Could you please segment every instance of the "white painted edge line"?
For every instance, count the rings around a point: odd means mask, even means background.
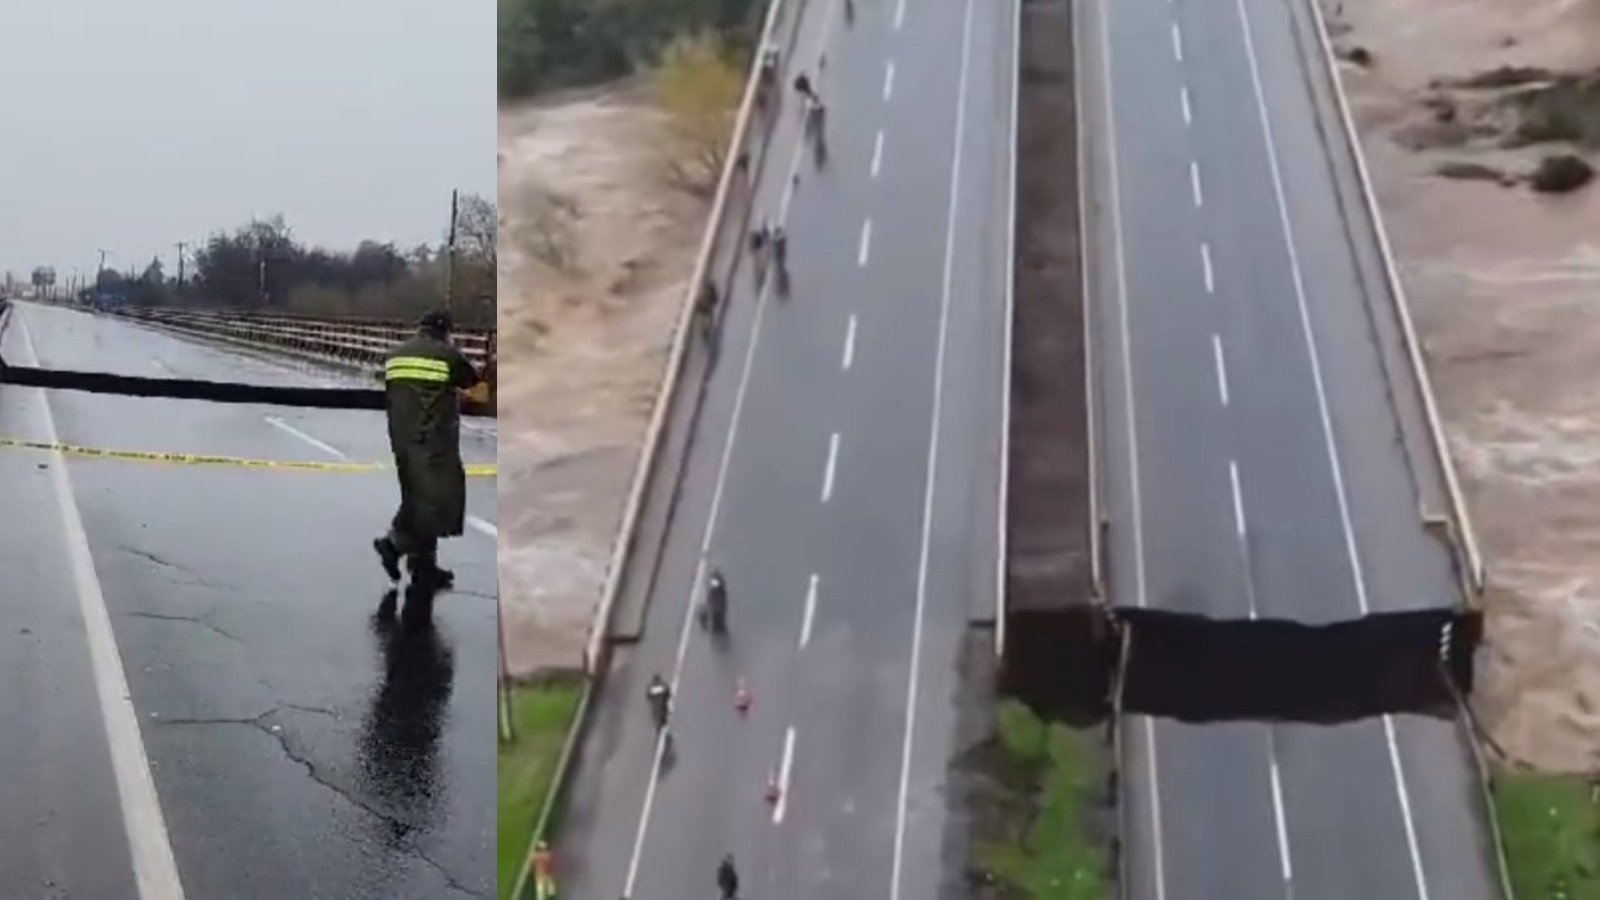
[[[1103,67],[1102,84],[1107,117],[1106,130],[1112,200],[1111,209],[1115,241],[1122,363],[1129,446],[1133,536],[1135,561],[1135,598],[1138,608],[1146,607],[1146,566],[1143,543],[1141,501],[1138,465],[1139,460],[1131,360],[1131,346],[1128,312],[1126,266],[1120,197],[1120,178],[1117,164],[1115,110],[1109,30],[1109,16],[1114,0],[1106,0],[1102,5],[1099,34]],[[1159,764],[1154,719],[1145,716],[1144,720],[1148,753],[1151,826],[1156,900],[1166,900],[1163,824],[1160,802]]]
[[[596,676],[621,580],[621,570],[633,541],[646,487],[656,468],[666,417],[684,364],[698,284],[708,267],[721,226],[734,171],[732,150],[742,145],[753,108],[760,67],[752,60],[746,79],[743,98],[734,125],[727,156],[700,245],[693,273],[681,303],[673,336],[640,451],[635,462],[621,519],[608,558],[600,601],[591,620],[584,661],[588,674]],[[760,38],[763,44],[770,41],[780,9],[787,0],[770,0]],[[521,890],[528,873],[524,867],[513,890]]]
[[[764,314],[771,296],[771,282],[767,281],[760,289],[748,343],[730,417],[730,422],[719,462],[690,593],[698,593],[704,583],[708,551],[714,535],[754,361],[759,342]],[[641,864],[643,844],[647,833],[665,750],[665,731],[656,740],[643,804],[627,871],[624,896],[632,898]],[[676,696],[697,606],[692,597],[685,607],[670,685]],[[795,175],[803,157],[805,143],[799,140],[793,148],[784,192],[777,217],[780,224],[786,221]]]
[[[337,448],[289,424],[277,416],[264,416],[265,421],[274,427],[336,458],[347,461],[348,456]]]
[[[1317,0],[1309,0],[1329,77],[1333,84],[1347,142],[1353,156],[1364,199],[1379,245],[1413,371],[1422,400],[1437,459],[1441,467],[1451,507],[1457,522],[1461,546],[1467,565],[1466,579],[1471,587],[1480,592],[1485,588],[1486,572],[1469,511],[1439,415],[1429,373],[1424,361],[1410,311],[1409,302],[1377,200],[1358,134],[1335,59],[1322,10]]]
[[[841,369],[848,372],[853,364],[856,341],[858,320],[855,313],[851,313],[848,318],[847,330],[841,364]]]
[[[1316,390],[1323,431],[1336,491],[1353,584],[1362,616],[1370,613],[1364,577],[1349,511],[1348,501],[1322,379],[1318,352],[1309,316],[1292,224],[1290,220],[1272,127],[1266,107],[1249,15],[1243,0],[1235,0],[1246,48],[1258,111],[1268,152],[1268,162],[1291,266],[1296,296]],[[1429,900],[1430,894],[1422,861],[1408,793],[1402,769],[1391,716],[1384,714],[1383,719],[1391,763],[1419,900]]]
[[[828,454],[826,462],[820,499],[822,503],[828,503],[831,499],[835,481],[840,441],[840,433],[836,431],[830,434]]]
[[[786,811],[793,764],[796,734],[795,726],[789,726],[786,732],[780,767],[778,782],[778,796],[773,811],[772,820],[775,825],[783,821]]]
[[[818,595],[819,577],[814,573],[810,575],[804,608],[800,634],[798,642],[798,649],[803,649],[807,647],[812,633]]]
[[[183,900],[184,893],[166,825],[115,636],[81,516],[76,503],[66,462],[59,450],[51,450],[49,467],[67,544],[80,612],[83,617],[92,670],[117,787],[139,900]],[[35,390],[45,422],[46,438],[52,445],[59,442],[52,411],[44,392]],[[38,366],[38,357],[27,324],[18,319],[31,365]]]
[[[921,658],[922,634],[926,610],[931,552],[935,489],[937,484],[939,438],[942,419],[942,401],[950,312],[953,290],[953,264],[959,203],[971,49],[971,38],[976,0],[966,0],[953,139],[954,148],[951,169],[938,333],[932,390],[933,400],[926,465],[917,584],[907,685],[906,716],[896,806],[894,843],[889,900],[900,900],[909,794],[909,781],[915,732],[917,692]]]
[[[1011,110],[1010,117],[1011,139],[1009,149],[1005,271],[1000,411],[1001,415],[997,514],[995,659],[1004,659],[1009,604],[1006,578],[1009,542],[1009,463],[1015,294],[1017,151],[1019,138],[1020,36],[1022,0],[1013,0],[1011,88]],[[1082,182],[1079,178],[1080,212],[1081,208]],[[1084,294],[1085,309],[1088,301]]]

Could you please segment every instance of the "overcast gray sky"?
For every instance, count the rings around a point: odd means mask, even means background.
[[[447,225],[450,189],[495,196],[495,6],[492,0],[0,0],[0,268],[25,276],[35,264],[55,265],[62,285],[76,267],[92,275],[98,247],[113,251],[108,266],[142,268],[158,253],[172,273],[176,241],[193,241],[280,211],[301,241],[344,249],[369,236],[407,246],[439,239]]]

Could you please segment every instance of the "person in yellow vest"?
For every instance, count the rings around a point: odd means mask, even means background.
[[[546,842],[540,841],[536,844],[531,858],[536,900],[553,900],[556,896],[557,888],[554,872],[554,863],[553,856]]]
[[[435,310],[421,317],[417,335],[391,349],[385,361],[388,431],[399,480],[401,500],[387,533],[373,542],[385,572],[394,583],[400,581],[400,560],[407,559],[413,588],[428,596],[453,584],[453,573],[438,566],[436,555],[439,538],[462,535],[465,515],[465,474],[459,447],[460,392],[476,385],[481,376],[449,338],[453,323],[448,312]]]

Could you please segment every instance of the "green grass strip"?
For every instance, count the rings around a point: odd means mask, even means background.
[[[500,745],[497,762],[497,885],[501,900],[508,898],[525,859],[534,826],[551,785],[551,780],[582,691],[582,682],[572,680],[520,686],[513,691],[511,710],[515,740]]]
[[[1495,810],[1504,839],[1511,881],[1517,900],[1600,900],[1600,807],[1591,800],[1591,788],[1587,776],[1512,774],[1496,775],[1494,786]]]

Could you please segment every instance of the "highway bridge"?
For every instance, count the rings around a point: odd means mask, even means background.
[[[398,502],[393,472],[270,468],[272,462],[352,464],[389,458],[382,413],[127,397],[0,384],[0,768],[8,773],[0,792],[0,877],[6,896],[99,898],[272,897],[485,898],[493,892],[495,507],[494,478],[469,478],[468,532],[441,550],[457,586],[436,600],[432,630],[409,630],[378,615],[388,583],[370,548]],[[269,385],[371,388],[371,377],[214,344],[72,309],[15,301],[0,344],[0,356],[14,366]],[[493,463],[496,437],[492,424],[462,431],[467,462]],[[227,456],[255,465],[203,463],[203,456]]]

